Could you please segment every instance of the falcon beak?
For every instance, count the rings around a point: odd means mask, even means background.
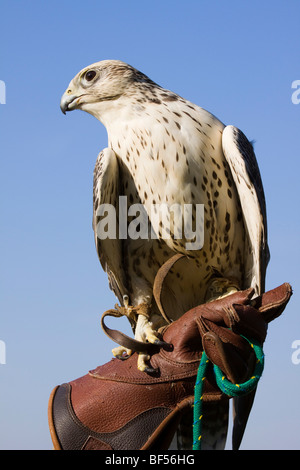
[[[67,111],[70,111],[76,108],[79,104],[80,100],[80,96],[73,94],[71,89],[68,89],[63,95],[61,99],[60,106],[61,110],[65,115]]]

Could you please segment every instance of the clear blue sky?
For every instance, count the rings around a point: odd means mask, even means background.
[[[92,173],[97,154],[107,143],[106,131],[97,120],[79,111],[63,116],[59,108],[60,98],[71,79],[83,67],[101,59],[121,59],[141,70],[163,86],[176,92],[210,111],[225,123],[239,126],[253,140],[263,179],[267,202],[271,256],[267,279],[267,289],[288,281],[293,285],[294,294],[286,312],[271,325],[265,347],[266,365],[241,449],[300,449],[300,409],[299,400],[300,366],[292,363],[292,342],[300,338],[299,264],[299,208],[300,106],[292,103],[292,81],[300,80],[299,57],[299,28],[300,4],[296,1],[268,1],[254,0],[250,2],[206,0],[100,1],[36,1],[1,0],[0,4],[1,16],[0,41],[0,79],[6,83],[6,105],[0,104],[0,170],[1,258],[0,339],[6,343],[6,364],[0,364],[0,449],[48,449],[52,447],[47,424],[47,405],[49,394],[55,385],[74,379],[110,359],[113,344],[100,329],[100,314],[116,303],[95,253],[92,229]]]

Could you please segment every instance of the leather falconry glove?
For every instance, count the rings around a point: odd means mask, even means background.
[[[134,344],[137,352],[125,360],[114,359],[79,378],[56,387],[51,393],[48,410],[50,432],[55,450],[66,450],[162,450],[168,448],[182,416],[194,404],[194,389],[197,371],[204,350],[212,364],[218,365],[227,378],[234,382],[241,382],[251,376],[255,361],[253,350],[242,336],[253,338],[261,344],[265,341],[268,323],[280,315],[285,308],[292,294],[291,286],[286,283],[260,296],[253,299],[254,290],[251,288],[196,307],[187,312],[181,318],[161,329],[161,335],[166,346],[149,345],[150,361],[153,373],[149,374],[139,371],[136,366],[139,343],[130,338],[131,349]],[[244,431],[254,396],[250,396],[250,400],[238,402],[235,408],[233,447],[238,448]],[[216,384],[213,369],[211,366],[205,379],[203,400],[217,403],[228,400]],[[126,335],[119,334],[117,340],[127,348]],[[114,330],[107,330],[115,340]]]

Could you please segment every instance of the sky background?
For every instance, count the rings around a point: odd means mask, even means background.
[[[223,123],[238,126],[255,144],[255,150],[261,171],[266,195],[271,256],[267,277],[267,290],[288,281],[293,285],[294,294],[284,314],[271,324],[265,346],[266,364],[241,449],[300,449],[300,365],[292,362],[292,343],[300,338],[299,264],[300,106],[292,103],[292,82],[299,79],[300,2],[296,1],[219,1],[215,0],[87,1],[68,0],[34,1],[1,0],[0,5],[1,16],[0,39],[0,79],[6,83],[6,104],[0,104],[0,214],[1,218],[0,338],[6,344],[6,364],[0,364],[0,449],[52,449],[47,419],[48,398],[53,387],[86,374],[91,369],[110,360],[113,344],[101,330],[100,315],[116,303],[97,258],[92,231],[92,181],[94,164],[99,151],[107,145],[106,129],[92,116],[78,111],[63,116],[59,107],[61,96],[74,75],[85,66],[102,59],[120,59],[143,71],[155,81],[215,114]]]

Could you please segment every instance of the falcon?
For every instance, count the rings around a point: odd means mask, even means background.
[[[118,299],[123,311],[133,325],[135,339],[142,342],[160,343],[158,328],[166,323],[153,296],[153,284],[158,270],[176,254],[182,255],[180,262],[173,266],[165,280],[163,291],[164,307],[170,321],[174,321],[192,307],[248,287],[253,287],[258,295],[264,291],[266,270],[269,257],[265,199],[260,173],[252,145],[240,130],[230,125],[226,126],[209,112],[159,85],[130,65],[117,60],[104,60],[84,68],[71,81],[61,100],[61,109],[64,113],[76,109],[85,111],[97,118],[107,128],[108,146],[99,153],[94,170],[93,205],[93,225],[96,247],[101,264],[108,276],[110,287]],[[182,219],[167,212],[167,219],[154,224],[153,208],[162,206],[182,208],[192,207],[192,222],[195,226],[197,213],[196,209],[200,204],[204,209],[201,224],[196,228],[203,231],[204,239],[202,246],[193,245],[182,229]],[[120,237],[120,196],[126,201],[128,212],[136,204],[144,208],[153,237]],[[116,236],[99,237],[98,225],[104,214],[102,209],[109,206],[116,209]],[[138,355],[138,366],[140,370],[151,372],[146,353]],[[114,350],[116,356],[132,352],[121,347]]]

